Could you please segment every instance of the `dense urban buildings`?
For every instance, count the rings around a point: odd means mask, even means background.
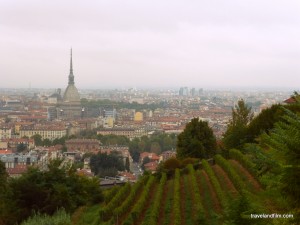
[[[144,168],[154,172],[159,162],[175,156],[175,147],[164,149],[159,144],[154,143],[151,149],[157,152],[144,152],[138,157],[130,155],[129,146],[118,146],[112,141],[105,144],[94,138],[103,136],[118,137],[125,137],[129,141],[139,140],[143,137],[150,137],[155,134],[177,135],[183,131],[186,124],[196,117],[206,121],[212,129],[217,139],[221,138],[226,129],[228,122],[231,117],[232,109],[239,99],[244,99],[256,116],[262,110],[276,103],[280,103],[289,98],[290,93],[279,91],[274,92],[250,91],[205,90],[200,87],[182,87],[178,89],[145,90],[133,88],[127,89],[101,90],[80,90],[80,94],[75,85],[73,70],[73,60],[71,51],[68,84],[62,96],[60,87],[56,90],[34,89],[0,89],[1,98],[0,103],[0,160],[5,162],[6,167],[10,169],[10,173],[16,175],[25,171],[28,165],[36,165],[43,169],[47,167],[48,161],[57,158],[63,159],[65,163],[74,162],[87,153],[96,153],[110,154],[115,151],[129,167],[132,172],[138,173],[139,169],[135,168],[133,162],[134,157],[141,165],[146,156],[151,160],[144,164]],[[84,162],[85,169],[89,169],[87,157]],[[89,133],[93,134],[91,139],[83,135]],[[49,146],[41,146],[45,143]]]

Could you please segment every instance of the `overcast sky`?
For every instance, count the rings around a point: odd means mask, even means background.
[[[35,0],[0,0],[0,88],[24,87],[41,88],[65,88],[68,80],[70,49],[72,45],[75,83],[78,88],[173,87],[187,86],[192,87],[267,87],[292,88],[299,87],[300,79],[300,0],[204,0],[93,0],[70,1],[56,0],[47,1]]]

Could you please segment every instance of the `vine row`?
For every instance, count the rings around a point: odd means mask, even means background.
[[[215,158],[216,163],[222,167],[222,168],[228,175],[237,189],[241,191],[244,189],[245,189],[245,185],[240,177],[232,167],[228,161],[224,159],[221,155],[217,155],[213,158]]]

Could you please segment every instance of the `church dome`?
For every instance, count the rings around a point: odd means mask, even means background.
[[[80,102],[80,96],[77,89],[74,84],[69,84],[66,89],[64,93],[63,100],[65,102],[75,103],[76,102]]]

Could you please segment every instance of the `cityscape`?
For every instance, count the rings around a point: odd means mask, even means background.
[[[72,52],[71,53],[68,81],[63,93],[61,87],[54,90],[44,89],[0,89],[1,99],[0,107],[1,119],[0,129],[1,149],[1,160],[6,163],[10,175],[19,175],[25,171],[28,165],[38,165],[43,169],[51,159],[62,157],[68,158],[69,162],[74,162],[76,155],[82,156],[86,153],[99,151],[106,152],[119,149],[124,158],[128,157],[130,164],[134,163],[129,151],[129,146],[121,146],[113,145],[103,146],[99,140],[85,138],[70,140],[66,144],[67,151],[62,152],[62,146],[37,146],[32,137],[39,134],[42,140],[47,139],[51,141],[72,136],[78,136],[85,131],[95,130],[96,134],[123,136],[131,140],[145,136],[150,136],[154,133],[161,133],[177,135],[183,131],[186,125],[191,119],[198,118],[208,122],[218,140],[222,138],[231,117],[232,109],[237,103],[242,98],[257,116],[261,111],[275,104],[282,103],[289,98],[292,93],[285,91],[254,91],[206,90],[202,88],[182,87],[178,89],[146,90],[134,88],[123,90],[116,89],[112,90],[78,90],[75,85],[75,78],[73,73]],[[164,160],[163,155],[157,155],[156,166],[149,164],[154,172],[160,160]],[[87,104],[89,102],[97,102],[101,104],[96,105]],[[19,150],[20,146],[24,148],[23,152]],[[174,152],[175,148],[166,151]],[[139,162],[144,161],[142,156]],[[136,174],[130,174],[133,178]]]
[[[209,1],[155,0],[149,1],[123,0],[99,1],[69,1],[1,0],[0,6],[0,225],[197,225],[201,224],[212,225],[300,225],[300,89],[300,53],[300,5],[298,1]]]

